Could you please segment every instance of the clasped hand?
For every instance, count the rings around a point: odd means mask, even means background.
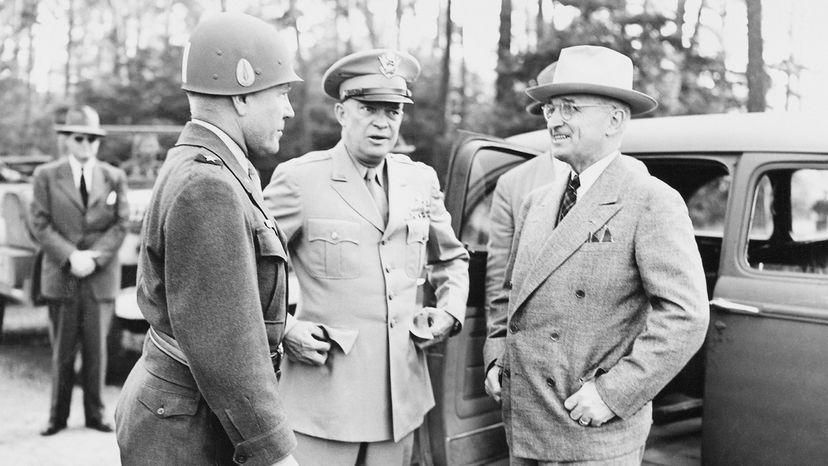
[[[69,258],[70,272],[75,276],[79,278],[83,278],[93,273],[96,267],[95,258],[99,257],[100,253],[98,251],[90,250],[76,250],[71,253]]]

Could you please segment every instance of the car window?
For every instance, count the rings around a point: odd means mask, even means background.
[[[728,194],[730,189],[731,181],[731,175],[723,175],[707,182],[689,196],[687,203],[689,213],[696,235],[722,237],[723,233]]]
[[[761,175],[754,187],[748,241],[745,249],[747,262],[752,268],[762,271],[778,271],[811,274],[828,274],[828,170],[808,168],[791,169],[791,168],[769,170]]]
[[[460,239],[470,251],[481,251],[486,250],[490,228],[489,221],[489,215],[494,189],[500,176],[509,170],[516,167],[526,160],[523,156],[498,150],[482,149],[475,154],[471,167],[463,212],[464,223],[461,227]]]

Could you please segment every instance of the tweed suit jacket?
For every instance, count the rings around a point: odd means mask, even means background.
[[[57,299],[77,296],[77,284],[82,280],[90,285],[92,292],[97,300],[114,300],[118,293],[121,273],[118,257],[118,251],[125,237],[129,211],[126,193],[127,188],[126,177],[123,171],[102,161],[95,162],[87,207],[83,206],[79,190],[75,185],[68,157],[39,166],[34,172],[33,191],[31,210],[33,234],[44,251],[41,273],[41,293],[44,297]],[[102,253],[95,261],[97,267],[92,274],[81,280],[71,274],[68,260],[71,253],[77,249],[91,249]]]
[[[154,188],[144,221],[138,273],[137,294],[140,309],[152,328],[174,339],[189,362],[188,367],[167,356],[151,343],[145,343],[144,354],[125,383],[116,412],[117,435],[123,464],[244,464],[269,465],[290,453],[295,446],[295,438],[287,420],[271,356],[281,344],[287,307],[287,256],[281,232],[264,209],[259,192],[225,144],[213,132],[193,122],[186,124],[175,147],[169,151]]]
[[[496,363],[503,366],[503,414],[512,455],[549,461],[600,460],[631,452],[645,443],[651,423],[651,400],[699,349],[705,335],[709,316],[704,274],[684,200],[667,185],[637,168],[633,159],[622,155],[614,160],[556,228],[561,188],[553,184],[532,193],[524,204],[516,229],[516,238],[505,281],[509,294],[500,304],[507,307],[506,317],[496,324],[487,339],[487,359],[501,350]],[[600,427],[583,427],[569,418],[563,402],[589,380],[595,380],[599,395],[617,416]]]
[[[350,333],[355,339],[352,344],[339,342],[331,348],[325,366],[310,366],[287,359],[281,384],[291,422],[297,432],[327,439],[352,442],[398,440],[419,426],[434,402],[425,356],[410,337],[409,325],[417,308],[418,280],[426,276],[435,291],[437,305],[463,323],[468,289],[468,254],[453,233],[434,169],[400,154],[386,155],[389,214],[387,225],[383,224],[376,206],[341,140],[333,149],[307,154],[279,165],[264,193],[269,207],[289,239],[289,250],[302,293],[295,317]]]

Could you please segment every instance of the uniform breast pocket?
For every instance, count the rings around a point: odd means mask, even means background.
[[[428,240],[429,230],[429,218],[415,218],[406,221],[407,232],[405,270],[408,276],[412,278],[416,278],[420,276],[425,265],[426,253],[426,244]]]
[[[308,265],[309,273],[317,278],[336,279],[350,279],[359,277],[359,239],[360,227],[359,223],[346,220],[324,219],[308,219],[307,233],[308,241]]]

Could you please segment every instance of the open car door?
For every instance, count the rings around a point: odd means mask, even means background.
[[[451,465],[471,465],[508,464],[508,452],[499,405],[484,393],[483,345],[486,337],[486,321],[484,309],[485,291],[486,247],[488,239],[488,217],[492,194],[499,176],[528,159],[538,155],[498,140],[475,136],[468,136],[454,147],[445,185],[446,206],[452,216],[453,229],[470,253],[470,289],[466,317],[463,331],[442,345],[431,347],[427,354],[437,405],[429,414],[419,433],[420,464]]]

